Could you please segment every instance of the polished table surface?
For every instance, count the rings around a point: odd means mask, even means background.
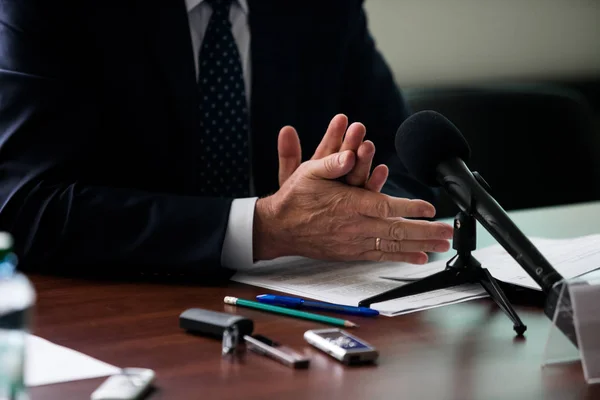
[[[266,290],[231,282],[222,286],[202,287],[195,285],[111,282],[38,276],[33,275],[32,280],[38,293],[32,333],[121,367],[146,367],[156,370],[156,387],[148,399],[461,399],[600,399],[600,385],[586,385],[580,363],[541,368],[550,322],[537,307],[518,305],[516,309],[528,327],[524,340],[516,339],[509,319],[487,298],[396,317],[351,318],[361,326],[351,331],[380,349],[380,361],[374,366],[346,367],[304,343],[303,334],[308,329],[328,327],[322,324],[222,304],[226,294],[249,299]],[[241,314],[255,321],[255,332],[271,337],[311,356],[311,367],[306,370],[294,370],[252,353],[234,360],[221,358],[221,341],[186,334],[178,327],[178,316],[184,309],[198,307]],[[566,237],[600,232],[600,203],[512,213],[514,220],[529,236]],[[100,378],[32,388],[32,399],[56,400],[89,399],[90,394],[105,378]],[[479,227],[479,247],[494,243]]]

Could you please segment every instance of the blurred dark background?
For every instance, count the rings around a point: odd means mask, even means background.
[[[416,0],[367,0],[365,4],[372,33],[414,111],[431,109],[446,115],[464,134],[472,149],[471,169],[479,171],[492,188],[492,194],[506,210],[511,210],[600,200],[600,2],[587,0],[531,0],[509,1],[449,0],[424,1]],[[438,210],[438,218],[455,215],[457,210],[446,197]]]

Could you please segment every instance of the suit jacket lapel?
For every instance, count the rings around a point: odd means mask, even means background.
[[[196,74],[187,12],[184,0],[158,0],[151,6],[146,1],[141,1],[141,9],[146,10],[147,14],[150,50],[159,66],[171,97],[174,111],[184,131],[196,130],[195,120],[198,101],[198,96],[196,84]]]
[[[187,12],[184,0],[158,0],[150,2],[139,0],[139,6],[147,34],[147,47],[150,54],[150,59],[155,61],[159,71],[158,77],[162,81],[156,82],[158,90],[165,90],[175,123],[172,130],[163,134],[177,136],[181,143],[180,152],[175,162],[182,165],[182,178],[187,191],[193,191],[198,185],[197,169],[194,164],[196,158],[194,150],[198,145],[198,139],[199,122],[197,112],[199,101],[196,83],[196,76],[194,59]]]

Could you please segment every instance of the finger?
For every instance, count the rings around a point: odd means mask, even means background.
[[[316,160],[312,160],[307,163],[308,172],[311,177],[319,179],[337,179],[345,175],[351,171],[355,164],[355,156],[353,152],[349,151],[344,151],[346,152],[332,154],[323,158]]]
[[[422,252],[406,253],[389,253],[373,250],[362,253],[359,257],[359,260],[374,261],[384,261],[405,262],[413,264],[423,264],[427,263],[428,259],[427,254]]]
[[[383,239],[389,239],[397,241],[414,240],[447,240],[453,238],[453,229],[452,225],[440,222],[433,222],[421,220],[397,219],[390,221],[388,219],[388,233],[386,237],[380,237]]]
[[[368,180],[374,154],[375,154],[375,145],[370,141],[366,141],[360,145],[357,152],[357,160],[354,168],[346,177],[346,182],[351,185],[355,186],[364,187]]]
[[[419,241],[430,240],[435,241],[439,240],[446,241],[453,237],[453,226],[442,222],[435,222],[420,220],[413,220],[401,218],[391,219],[371,218],[365,217],[354,223],[342,228],[343,233],[356,237],[361,237],[372,241],[372,246],[365,247],[365,251],[371,248],[375,250],[375,238],[379,237],[383,240],[398,241],[412,240]]]
[[[374,168],[369,179],[365,185],[365,189],[374,192],[380,192],[388,178],[389,170],[385,164],[381,164]]]
[[[351,150],[356,152],[359,148],[362,143],[366,133],[366,127],[361,123],[352,123],[348,129],[344,137],[343,142],[341,146],[340,151]]]
[[[278,140],[279,172],[279,185],[281,186],[293,173],[299,166],[301,162],[301,147],[298,135],[295,129],[289,125],[281,129],[279,133]]]
[[[343,114],[338,114],[332,119],[324,136],[311,159],[320,159],[334,153],[338,152],[342,144],[342,140],[348,124],[348,118]]]
[[[395,240],[381,239],[379,243],[379,249],[376,248],[377,244],[376,239],[371,237],[372,238],[365,238],[363,244],[365,251],[378,250],[387,253],[402,253],[425,252],[437,252],[441,253],[450,250],[450,242],[447,240],[439,240],[435,239],[431,240],[402,240],[404,241]]]
[[[433,205],[423,200],[392,197],[384,194],[371,192],[366,190],[356,188],[352,188],[355,192],[351,193],[355,198],[355,210],[363,215],[368,216],[382,218],[405,217],[423,217],[432,218],[435,214],[435,209]]]

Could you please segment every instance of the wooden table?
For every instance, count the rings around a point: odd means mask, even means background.
[[[263,289],[232,283],[217,287],[206,287],[144,283],[97,282],[74,279],[31,276],[39,296],[34,322],[34,333],[52,341],[121,367],[148,367],[157,372],[156,388],[149,399],[461,399],[600,399],[600,385],[586,385],[580,364],[540,368],[550,323],[538,307],[515,307],[528,327],[525,339],[516,341],[510,320],[490,301],[483,299],[392,318],[352,318],[361,325],[354,332],[380,349],[380,360],[376,366],[346,367],[306,344],[302,336],[306,330],[326,326],[317,323],[224,305],[223,298],[226,294],[249,299],[264,292]],[[243,359],[232,361],[221,357],[220,341],[186,334],[178,327],[178,314],[191,306],[237,313],[255,320],[255,332],[277,339],[298,350],[306,351],[312,359],[310,369],[294,370],[249,352]],[[542,221],[575,224],[574,215],[581,216],[579,234],[599,232],[600,203],[516,214],[514,218],[526,233],[558,237],[538,226]],[[87,399],[103,378],[32,388],[32,399],[54,400]],[[576,233],[571,228],[562,230],[570,237]],[[528,221],[534,221],[537,227],[527,226]],[[548,217],[539,219],[540,212]]]

